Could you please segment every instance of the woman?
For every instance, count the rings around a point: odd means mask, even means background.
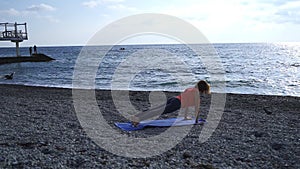
[[[195,114],[196,124],[198,121],[199,116],[200,110],[199,112],[200,100],[199,93],[204,94],[209,94],[210,92],[210,88],[209,84],[205,81],[204,80],[200,80],[194,87],[186,89],[184,92],[177,96],[168,99],[166,104],[164,104],[149,110],[135,115],[131,117],[131,119],[133,126],[138,126],[139,122],[161,114],[161,112],[163,112],[162,114],[166,114],[171,113],[181,108],[185,108],[185,119],[189,119],[187,116],[188,111],[188,107],[193,106],[195,107]]]

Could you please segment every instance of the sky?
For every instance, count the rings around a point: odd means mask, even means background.
[[[0,22],[22,23],[26,22],[28,26],[29,40],[22,42],[20,46],[29,46],[33,45],[44,46],[62,46],[85,45],[93,35],[107,25],[121,18],[137,14],[152,13],[166,14],[180,18],[191,24],[201,31],[208,40],[212,43],[249,43],[264,42],[268,43],[277,42],[300,42],[300,0],[211,0],[0,0]],[[137,41],[133,40],[129,43],[167,43],[168,39],[159,39],[154,41],[149,38],[140,37]],[[0,41],[0,47],[9,46],[14,46],[15,43]],[[1,27],[0,31],[4,31]]]

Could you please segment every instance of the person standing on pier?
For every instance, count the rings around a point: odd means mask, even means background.
[[[35,44],[33,48],[34,50],[34,54],[37,54],[37,48]]]
[[[32,47],[29,47],[29,51],[31,57],[32,55]]]

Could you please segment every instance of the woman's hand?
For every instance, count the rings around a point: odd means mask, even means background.
[[[190,117],[184,117],[184,120],[192,120],[192,118]]]

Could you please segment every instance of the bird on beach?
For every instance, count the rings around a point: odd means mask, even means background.
[[[9,75],[5,75],[4,78],[9,80],[13,79],[13,76],[15,72],[14,72]]]

